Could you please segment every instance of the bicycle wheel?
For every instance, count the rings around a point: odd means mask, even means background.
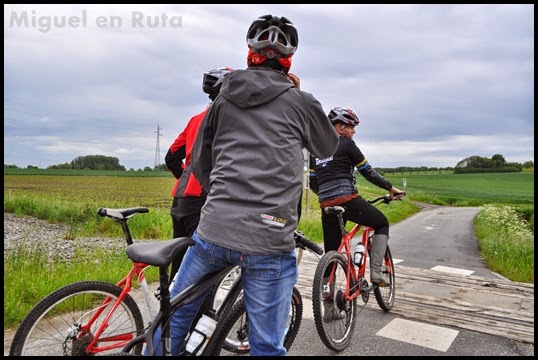
[[[393,307],[395,299],[395,272],[394,267],[393,260],[388,244],[387,246],[384,261],[382,267],[382,271],[389,282],[388,286],[379,287],[375,287],[374,290],[375,297],[380,308],[386,312],[390,311]]]
[[[250,346],[248,340],[248,318],[243,298],[241,298],[233,307],[229,314],[222,319],[223,323],[222,327],[218,330],[218,334],[214,334],[215,339],[213,343],[208,345],[208,350],[203,354],[208,356],[241,355],[248,355],[250,352]],[[293,291],[289,318],[284,343],[286,350],[290,349],[298,333],[302,321],[303,311],[303,303],[302,296],[297,288],[294,286]]]
[[[241,271],[239,267],[234,267],[231,271],[226,274],[220,282],[213,295],[213,308],[216,313],[219,309],[226,295],[230,289],[235,279]]]
[[[102,324],[111,308],[114,300],[118,298],[122,289],[110,283],[95,281],[82,281],[65,286],[53,292],[41,300],[28,314],[21,323],[14,336],[10,350],[10,356],[64,356],[105,355],[121,349],[128,340],[143,332],[144,328],[143,318],[138,306],[132,297],[128,294],[107,321],[108,325],[93,348],[88,351],[87,348],[94,338],[97,328]],[[113,299],[105,307],[103,312],[95,318],[97,309],[102,308],[103,301],[108,298]],[[134,348],[134,353],[141,354],[142,344]]]
[[[347,263],[344,255],[336,251],[329,251],[322,257],[317,265],[313,283],[312,298],[314,318],[318,334],[326,347],[334,351],[341,351],[347,348],[352,338],[355,326],[355,320],[357,313],[357,304],[356,299],[349,301],[345,301],[343,297],[347,284],[353,288],[354,282],[353,278],[347,278],[346,271]],[[326,274],[333,274],[332,281],[330,284],[326,284],[327,281]]]

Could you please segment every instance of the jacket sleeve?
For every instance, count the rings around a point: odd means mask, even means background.
[[[385,178],[380,174],[373,168],[372,168],[368,162],[366,162],[362,165],[357,167],[357,168],[361,174],[366,180],[375,185],[386,190],[390,190],[393,186],[390,181]]]
[[[191,160],[190,164],[192,168],[192,171],[204,190],[209,193],[210,187],[210,175],[213,167],[212,158],[213,134],[213,115],[216,110],[216,106],[211,106],[201,122],[198,132],[191,151]]]
[[[171,144],[167,153],[165,156],[165,163],[169,171],[174,175],[176,179],[180,178],[183,172],[183,160],[186,156],[186,130],[184,129],[176,138],[172,144]]]
[[[181,147],[174,153],[172,153],[172,148],[169,148],[167,153],[165,156],[165,163],[169,171],[173,174],[176,179],[180,178],[183,172],[183,160],[185,157],[185,147]]]
[[[311,154],[318,158],[323,159],[332,156],[337,150],[339,141],[339,137],[334,127],[331,123],[324,111],[320,102],[311,94],[307,92],[301,91],[302,96],[305,101],[307,114],[309,121],[307,130],[309,134],[307,137],[305,147]]]

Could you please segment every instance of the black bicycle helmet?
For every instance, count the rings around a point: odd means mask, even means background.
[[[220,68],[214,69],[204,73],[203,80],[203,91],[207,94],[217,94],[219,91],[225,76],[234,71],[232,68],[226,67],[222,67]]]
[[[275,49],[280,53],[282,57],[287,57],[295,53],[298,45],[298,36],[296,28],[290,20],[284,17],[280,17],[269,15],[264,15],[256,19],[251,25],[247,33],[247,44],[252,48],[254,52],[259,52],[264,49],[270,48]]]
[[[360,121],[358,117],[353,110],[343,107],[333,107],[329,113],[328,117],[332,124],[341,123],[346,125],[357,126]]]

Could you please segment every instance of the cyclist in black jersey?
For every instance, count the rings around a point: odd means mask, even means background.
[[[361,197],[357,189],[354,171],[355,167],[371,183],[388,191],[392,199],[398,199],[397,195],[402,192],[394,186],[371,166],[352,138],[355,133],[355,128],[360,122],[358,117],[352,109],[341,107],[333,107],[328,116],[340,137],[338,148],[334,155],[323,160],[310,156],[310,187],[318,196],[318,200],[321,208],[338,205],[346,208],[343,219],[375,228],[370,255],[370,272],[371,282],[383,286],[388,283],[381,270],[382,263],[389,238],[389,223],[387,217],[377,208]],[[321,214],[324,238],[324,244],[325,252],[338,249],[341,241],[341,232],[337,216],[333,214],[326,214],[323,210]]]

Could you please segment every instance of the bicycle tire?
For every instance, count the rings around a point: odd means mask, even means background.
[[[221,320],[223,325],[219,328],[218,333],[214,334],[215,340],[210,344],[203,355],[206,356],[217,356],[230,355],[237,356],[250,354],[250,348],[248,340],[248,319],[243,297],[232,307],[230,312]],[[303,300],[300,291],[294,286],[292,297],[289,322],[284,341],[285,348],[289,351],[295,340],[299,331],[301,325],[303,313]]]
[[[313,312],[317,332],[324,345],[328,348],[334,351],[342,351],[348,347],[350,343],[355,329],[357,312],[357,300],[344,301],[343,294],[346,288],[346,282],[353,288],[354,282],[353,278],[347,279],[346,271],[347,265],[347,258],[342,254],[333,250],[324,254],[320,260],[316,268],[313,284],[312,296]],[[336,267],[334,275],[334,283],[328,293],[324,291],[324,275],[332,270]]]
[[[96,328],[102,322],[106,309],[96,320],[92,326],[89,333],[82,334],[79,329],[81,315],[87,318],[97,304],[101,304],[106,297],[117,299],[123,289],[109,283],[97,281],[80,281],[60,288],[45,297],[26,315],[15,333],[10,349],[10,356],[69,356],[96,355],[92,351],[86,352],[87,347],[93,339],[93,335]],[[137,304],[128,293],[108,322],[108,326],[100,338],[115,336],[123,334],[130,334],[134,337],[144,331],[143,317]],[[112,347],[108,352],[118,351],[125,345],[125,341],[119,341],[116,347],[109,341],[102,345]],[[140,354],[142,350],[142,344],[133,349],[134,354]],[[98,355],[106,355],[106,352],[99,352]]]
[[[209,296],[213,296],[212,303],[212,307],[215,312],[219,312],[220,307],[222,304],[236,277],[237,277],[240,272],[240,268],[236,267],[229,272],[223,276],[215,290]],[[227,309],[222,309],[221,312],[226,310]]]
[[[387,279],[389,280],[388,286],[378,287],[380,286],[374,288],[374,292],[376,300],[380,308],[386,312],[389,312],[393,307],[395,300],[396,293],[395,274],[393,259],[390,250],[389,246],[387,245],[384,261],[382,267],[382,271]]]

